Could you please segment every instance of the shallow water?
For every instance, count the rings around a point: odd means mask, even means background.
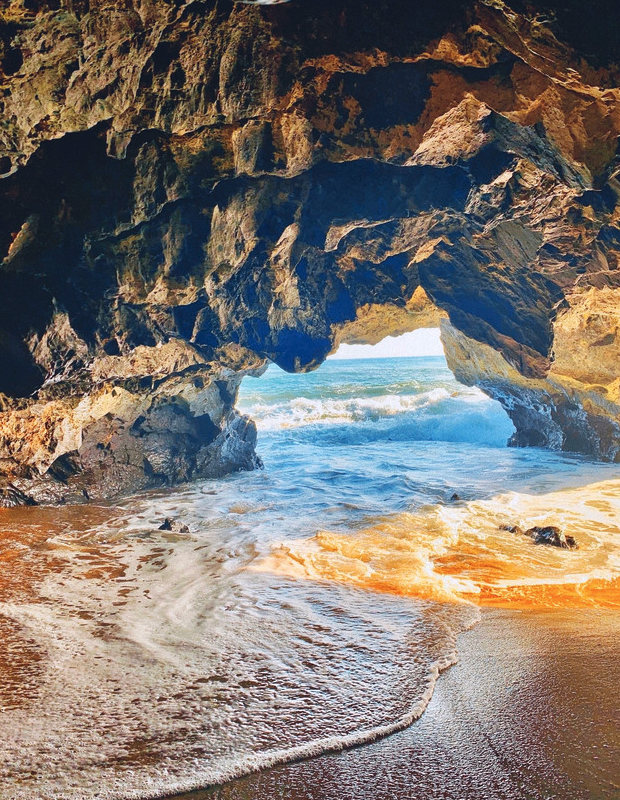
[[[425,710],[440,669],[455,661],[456,636],[477,621],[476,604],[613,605],[617,596],[618,466],[588,464],[577,457],[504,447],[513,426],[495,402],[454,382],[442,359],[387,359],[374,362],[328,362],[314,374],[289,376],[272,367],[263,378],[244,381],[239,406],[257,419],[264,470],[131,499],[116,506],[9,510],[0,515],[0,627],[4,642],[0,675],[0,798],[152,797],[211,783],[283,760],[366,741],[408,724]],[[525,524],[561,523],[581,541],[578,553],[548,549],[496,528],[502,521]],[[156,528],[169,515],[188,524],[189,534],[173,534]]]
[[[617,612],[602,609],[536,610],[529,611],[484,609],[481,623],[459,640],[460,662],[439,679],[432,700],[420,720],[406,730],[364,747],[284,765],[191,796],[191,800],[393,800],[590,800],[617,800],[620,795],[620,647]]]

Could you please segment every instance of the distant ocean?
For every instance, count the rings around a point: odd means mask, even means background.
[[[113,507],[11,510],[0,517],[0,530],[16,579],[0,605],[11,682],[0,721],[0,798],[152,797],[214,783],[276,762],[370,740],[407,725],[424,711],[440,671],[457,659],[457,636],[478,621],[480,605],[606,604],[606,592],[620,574],[620,483],[615,465],[591,464],[576,456],[505,446],[514,428],[502,408],[479,391],[456,384],[442,357],[328,361],[311,375],[288,375],[272,365],[262,377],[244,379],[237,406],[257,421],[264,469],[133,498]],[[575,535],[581,546],[575,553],[537,546],[529,538],[499,530],[501,524],[558,524]],[[156,529],[167,515],[183,520],[191,532],[174,534]],[[24,650],[26,641],[34,656],[25,663],[9,660]],[[10,549],[29,530],[27,548]]]

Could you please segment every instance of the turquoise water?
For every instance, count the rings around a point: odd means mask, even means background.
[[[0,518],[5,572],[0,572],[0,629],[5,645],[0,674],[0,799],[7,800],[159,797],[217,782],[282,761],[367,742],[408,725],[425,710],[440,672],[457,658],[457,637],[478,620],[478,608],[460,596],[476,590],[477,576],[468,569],[440,571],[441,560],[455,556],[460,565],[475,551],[504,578],[517,564],[519,581],[580,581],[590,576],[618,575],[620,481],[591,489],[591,484],[617,478],[617,465],[595,465],[570,455],[505,447],[513,426],[500,407],[477,390],[457,385],[441,357],[329,361],[314,373],[290,376],[272,365],[262,377],[243,380],[238,407],[257,421],[263,469],[131,498],[114,506],[7,509]],[[497,527],[503,521],[531,524],[553,522],[577,531],[583,548],[571,554],[535,547],[527,537],[509,537]],[[181,520],[190,530],[179,534],[158,530],[165,516]]]
[[[333,445],[360,445],[370,442],[411,442],[422,441],[469,442],[483,445],[503,447],[514,429],[500,405],[478,391],[457,383],[442,357],[330,360],[314,372],[302,375],[286,373],[273,364],[260,379],[245,379],[240,392],[238,406],[256,421],[262,433],[281,431],[295,432],[294,441],[315,441]]]
[[[237,407],[256,421],[259,430],[258,449],[270,479],[283,483],[301,506],[316,514],[321,510],[353,503],[365,512],[396,511],[448,500],[455,492],[463,499],[477,499],[507,490],[541,492],[571,485],[571,475],[579,482],[591,468],[581,458],[535,449],[508,449],[507,442],[515,428],[501,406],[476,389],[463,386],[455,380],[443,357],[331,360],[310,374],[288,374],[272,364],[262,377],[243,380]],[[590,465],[594,473],[615,474],[598,465]]]

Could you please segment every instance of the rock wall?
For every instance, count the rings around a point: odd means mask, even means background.
[[[110,497],[126,491],[256,466],[254,425],[233,410],[239,380],[271,359],[287,370],[312,370],[341,341],[368,341],[443,320],[444,342],[454,374],[502,401],[517,427],[514,444],[562,448],[609,460],[620,460],[619,304],[620,225],[618,165],[620,58],[613,33],[618,11],[577,3],[436,0],[431,6],[396,0],[323,0],[259,5],[218,0],[16,0],[0,9],[0,258],[0,471],[4,503]]]

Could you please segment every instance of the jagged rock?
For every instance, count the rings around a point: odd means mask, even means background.
[[[578,546],[573,536],[566,536],[557,526],[535,526],[525,531],[525,535],[534,539],[535,543],[540,544],[545,544],[566,549],[578,549]]]
[[[0,486],[0,508],[8,508],[22,506],[31,506],[36,504],[33,499],[22,493],[15,487],[9,484],[10,485]]]
[[[556,526],[534,526],[526,530],[517,525],[505,524],[501,524],[498,528],[509,532],[527,536],[533,539],[536,544],[544,544],[557,547],[564,549],[579,549],[579,546],[574,537],[570,535],[565,535],[561,529]]]
[[[320,0],[299,4],[122,0],[15,0],[0,10],[0,431],[0,474],[20,491],[45,503],[96,498],[256,466],[254,425],[233,410],[239,381],[271,359],[287,370],[312,370],[341,341],[362,342],[440,322],[448,361],[459,381],[479,387],[503,404],[517,428],[512,443],[568,450],[620,462],[620,216],[617,150],[620,133],[620,76],[615,12],[575,3],[436,0],[432,6],[400,0]]]
[[[189,533],[190,531],[189,527],[185,524],[171,518],[165,518],[164,522],[157,529],[163,531],[168,531],[176,533]]]

